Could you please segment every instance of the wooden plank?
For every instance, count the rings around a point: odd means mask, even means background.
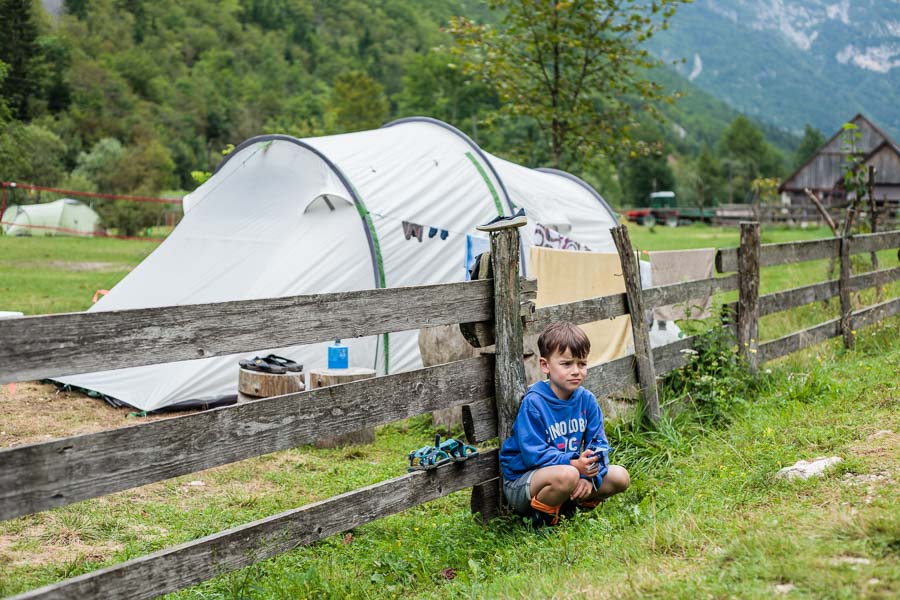
[[[649,308],[653,308],[675,304],[682,304],[696,298],[701,298],[722,291],[730,291],[738,289],[739,279],[737,273],[725,277],[704,279],[663,286],[651,287],[643,291],[643,305]]]
[[[526,320],[526,326],[529,333],[536,333],[541,331],[551,323],[566,321],[576,324],[582,324],[600,320],[609,319],[628,314],[628,306],[625,292],[611,295],[593,298],[570,303],[551,305],[536,309],[532,317]]]
[[[767,315],[823,300],[830,298],[838,294],[838,280],[833,280],[811,285],[781,291],[759,297],[759,316]]]
[[[392,332],[470,321],[489,320],[493,314],[491,281],[371,290],[256,300],[119,311],[50,315],[0,320],[0,383],[210,357]]]
[[[485,483],[473,486],[470,499],[470,510],[477,518],[481,523],[485,523],[499,516],[501,507],[504,500],[502,492],[502,479],[499,477]]]
[[[739,289],[737,335],[738,351],[747,363],[751,373],[756,373],[758,369],[758,322],[759,316],[758,303],[759,299],[760,263],[760,223],[742,222],[741,227],[739,258]]]
[[[434,367],[235,405],[160,421],[0,450],[0,521],[48,509],[315,441],[322,437],[342,434],[489,397],[494,389],[492,358],[478,357]]]
[[[616,317],[629,314],[626,293],[621,293],[562,304],[547,306],[535,310],[533,317],[525,319],[528,332],[539,332],[548,325],[555,322],[566,321],[579,324]],[[644,304],[648,307],[656,307],[686,302],[692,299],[720,291],[730,291],[738,288],[738,275],[730,275],[726,277],[699,280],[663,286],[652,287],[644,290]]]
[[[824,341],[840,334],[840,319],[834,319],[826,322],[777,339],[760,345],[758,352],[760,362],[767,362]]]
[[[638,385],[634,354],[629,354],[617,359],[589,368],[583,386],[592,392],[598,398],[620,395],[625,388]]]
[[[849,289],[851,273],[850,252],[850,240],[846,235],[840,239],[840,267],[839,290],[841,316],[840,319],[840,325],[844,346],[848,349],[852,348],[854,344],[854,338],[851,320],[853,309]],[[850,220],[850,216],[848,213],[847,224]]]
[[[494,398],[488,398],[477,402],[463,405],[462,410],[463,427],[468,444],[479,444],[497,437],[497,410]]]
[[[647,414],[651,421],[658,422],[660,416],[659,399],[653,357],[649,335],[648,312],[643,300],[639,264],[635,255],[625,224],[611,229],[612,236],[618,252],[624,278],[633,336],[638,381],[647,406]]]
[[[699,336],[691,336],[681,340],[655,348],[654,349],[654,358],[658,376],[660,377],[684,366],[690,361],[691,353],[685,351],[694,349],[695,345],[699,341]]]
[[[479,454],[462,463],[452,463],[427,472],[423,471],[412,473],[230,529],[15,596],[12,600],[110,599],[127,598],[134,600],[150,599],[244,567],[317,541],[483,482],[495,480],[499,468],[497,450],[490,450]]]
[[[820,324],[762,344],[759,348],[760,360],[766,362],[822,342],[828,339],[841,335],[841,319],[833,319]],[[853,328],[857,329],[888,318],[900,313],[900,298],[895,298],[855,312],[851,317]]]
[[[824,259],[839,255],[839,241],[836,237],[829,239],[761,245],[760,267]],[[876,251],[900,246],[900,230],[853,236],[850,247],[850,254],[855,254]],[[725,248],[718,251],[716,257],[716,268],[719,273],[733,272],[738,270],[737,248]]]
[[[759,316],[764,316],[831,298],[839,294],[839,280],[832,280],[810,285],[794,288],[760,296],[759,301]],[[858,291],[878,286],[883,286],[900,279],[900,266],[851,276],[849,287],[850,291]],[[725,307],[736,311],[737,302],[729,304]]]
[[[888,269],[883,269],[853,276],[850,278],[849,291],[859,291],[863,289],[880,286],[884,286],[895,281],[900,280],[900,266]]]
[[[854,312],[851,319],[853,325],[853,329],[857,330],[874,323],[900,314],[900,298],[895,298]]]

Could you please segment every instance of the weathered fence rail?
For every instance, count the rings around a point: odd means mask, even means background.
[[[832,258],[839,256],[840,238],[828,238],[819,240],[760,245],[760,267]],[[881,233],[856,235],[850,238],[850,255],[900,247],[900,229]],[[716,270],[721,273],[738,271],[738,248],[719,249],[715,258]]]
[[[720,273],[736,269],[740,255],[752,265],[735,274],[643,290],[632,280],[629,293],[546,307],[520,317],[522,302],[534,285],[517,277],[518,246],[514,230],[492,234],[493,280],[431,286],[180,307],[44,316],[0,321],[0,382],[247,352],[258,349],[466,322],[491,322],[500,332],[496,354],[336,386],[260,400],[135,426],[0,450],[0,521],[305,444],[329,436],[380,425],[440,409],[462,405],[466,435],[473,444],[507,434],[525,381],[520,359],[522,336],[560,319],[583,323],[682,302],[714,292],[740,289],[742,301],[734,307],[749,336],[760,316],[829,298],[846,291],[884,285],[900,279],[900,267],[851,276],[848,268],[842,279],[758,296],[758,267],[839,256],[840,240],[761,245],[748,234],[741,249],[721,249],[716,258]],[[489,515],[499,500],[497,452],[490,450],[467,462],[399,477],[22,594],[16,598],[151,598],[233,570],[462,489],[473,487],[473,506]],[[638,387],[646,394],[658,377],[685,365],[698,338],[692,337],[592,367],[584,384],[600,398]],[[842,334],[840,318],[758,345],[758,360],[764,362]],[[842,302],[843,321],[855,329],[900,313],[900,298],[848,313]],[[851,238],[845,255],[900,247],[900,231]],[[649,348],[646,327],[631,319],[637,348]],[[618,242],[634,272],[626,229],[617,230]]]
[[[273,452],[315,442],[326,430],[329,436],[343,434],[466,403],[481,401],[493,396],[493,356],[484,356],[419,370],[233,405],[164,420],[0,450],[0,520],[8,519]]]
[[[462,464],[448,464],[430,472],[412,473],[278,514],[106,568],[72,578],[19,595],[14,599],[81,600],[88,598],[113,598],[148,599],[230,572],[327,537],[495,478],[500,468],[495,449],[476,456]]]
[[[63,376],[87,372],[203,358],[273,348],[380,334],[462,322],[491,320],[493,313],[493,294],[491,281],[472,282],[312,295],[270,299],[117,311],[63,314],[0,320],[0,383],[43,377]]]

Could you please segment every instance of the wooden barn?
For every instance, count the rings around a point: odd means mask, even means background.
[[[851,150],[847,146],[847,134],[842,128],[805,163],[786,179],[779,189],[794,221],[821,221],[820,214],[803,190],[808,189],[815,193],[825,207],[832,211],[837,211],[846,205],[847,197],[842,187],[843,171]],[[865,166],[874,166],[876,170],[874,193],[879,211],[879,221],[895,220],[900,206],[900,147],[881,129],[860,113],[849,121],[857,127],[857,135],[853,141],[855,151],[862,155],[862,161]],[[867,207],[859,207],[865,211]]]

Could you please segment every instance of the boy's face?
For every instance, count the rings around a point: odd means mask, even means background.
[[[549,358],[540,357],[540,364],[542,372],[549,376],[551,388],[559,398],[565,400],[583,383],[587,373],[587,358],[577,358],[572,355],[571,351],[567,349],[563,353],[553,352]]]

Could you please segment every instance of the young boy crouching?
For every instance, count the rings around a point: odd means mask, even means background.
[[[531,518],[534,525],[557,525],[561,509],[593,509],[603,500],[628,488],[631,479],[626,469],[606,462],[609,447],[604,431],[602,414],[594,395],[581,386],[587,374],[587,360],[590,350],[590,342],[583,330],[569,323],[556,323],[547,327],[538,338],[541,371],[549,377],[531,386],[523,399],[510,436],[502,445],[500,459],[504,494],[507,502],[518,515]]]

